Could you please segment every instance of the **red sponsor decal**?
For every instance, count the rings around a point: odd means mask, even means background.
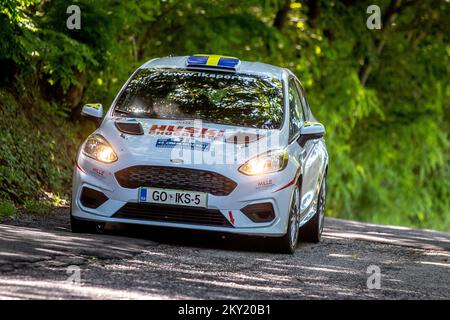
[[[78,169],[79,170],[83,172],[84,173],[85,173],[84,169],[80,166],[78,162],[76,162],[76,166]]]
[[[159,135],[179,137],[186,137],[201,138],[218,140],[223,138],[225,130],[221,130],[206,128],[201,128],[189,126],[162,125],[152,125],[149,131],[149,135]]]
[[[230,211],[228,212],[231,224],[234,225],[235,220],[234,219],[232,212],[233,211]]]
[[[277,192],[285,189],[295,184],[299,175],[300,171],[298,169],[296,176],[287,184],[279,189],[273,192]],[[302,182],[300,179],[300,183]]]

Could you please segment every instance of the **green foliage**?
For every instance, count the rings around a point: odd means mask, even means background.
[[[14,204],[15,203],[13,203],[9,201],[0,201],[0,219],[5,218],[13,217],[17,212],[17,210]]]
[[[0,90],[0,198],[10,198],[18,203],[22,203],[26,199],[37,199],[43,196],[44,190],[60,190],[67,191],[76,150],[75,137],[75,130],[71,128],[69,124],[58,118],[57,114],[47,114],[44,112],[54,109],[45,103],[43,98],[37,95],[23,96],[18,100],[8,91]],[[36,101],[40,101],[42,105],[36,105]]]
[[[328,215],[384,223],[450,230],[450,101],[449,26],[450,4],[446,1],[405,1],[379,0],[384,24],[382,30],[369,30],[366,25],[368,1],[320,1],[252,0],[246,2],[210,0],[166,0],[116,1],[73,0],[70,4],[80,5],[82,15],[82,30],[66,29],[67,2],[62,0],[0,0],[0,88],[0,198],[22,202],[26,199],[38,199],[44,190],[66,194],[76,147],[92,128],[77,122],[75,117],[84,101],[100,101],[107,106],[134,69],[151,58],[168,55],[187,55],[193,53],[217,53],[237,56],[244,60],[261,61],[288,67],[298,75],[306,90],[310,105],[317,117],[327,128],[327,146],[330,153]]]
[[[94,59],[92,51],[85,45],[79,43],[63,34],[48,30],[41,30],[40,35],[47,43],[42,45],[40,50],[35,53],[42,58],[39,66],[42,73],[41,78],[48,81],[51,86],[59,84],[65,92],[72,85],[80,85],[79,76],[84,73],[89,69],[98,66],[98,62]]]
[[[14,74],[16,67],[24,69],[28,69],[28,64],[30,56],[29,51],[33,38],[32,34],[34,29],[30,15],[27,9],[37,1],[30,0],[26,1],[22,1],[20,5],[14,0],[0,0],[0,65],[2,69],[0,76],[0,85],[9,80]]]
[[[121,24],[118,18],[113,12],[116,6],[111,0],[108,6],[101,2],[93,0],[74,0],[70,4],[79,6],[82,14],[82,29],[79,30],[75,29],[71,30],[66,27],[66,20],[68,16],[66,11],[69,4],[66,1],[55,1],[45,4],[41,10],[45,13],[42,20],[39,24],[40,27],[47,30],[52,30],[52,35],[62,37],[67,37],[73,40],[73,44],[81,47],[79,53],[80,57],[85,57],[87,51],[91,57],[95,57],[95,63],[91,61],[95,71],[101,70],[110,56],[109,49],[113,45],[112,40],[119,29]],[[44,35],[42,36],[47,42],[57,44],[61,53],[75,53],[76,48],[62,48],[58,40],[49,38]],[[77,62],[71,57],[64,57],[69,61]],[[77,68],[80,72],[85,71]]]
[[[24,201],[24,208],[28,214],[41,215],[48,214],[51,208],[51,204],[45,201],[41,201],[32,199]]]
[[[449,8],[448,3],[441,7],[442,12],[436,15],[436,9],[425,4],[415,8],[404,7],[401,15],[397,17],[395,27],[383,35],[369,30],[354,17],[366,7],[367,3],[353,6],[339,4],[338,8],[323,4],[321,8],[323,16],[321,28],[332,33],[320,62],[320,74],[314,76],[313,81],[318,85],[312,85],[309,91],[312,105],[325,106],[317,110],[318,118],[326,124],[329,134],[327,140],[330,152],[330,181],[331,186],[330,213],[334,215],[379,222],[449,230],[450,202],[450,191],[448,187],[449,153],[449,123],[445,116],[449,113],[448,42],[444,39],[447,32],[438,24]],[[366,85],[362,86],[358,76],[362,68],[357,62],[367,59],[372,69]],[[412,25],[419,17],[428,19],[421,28]],[[384,46],[380,49],[380,37],[384,38]],[[387,11],[388,0],[384,2],[384,12]],[[423,32],[428,34],[426,38],[418,35]]]

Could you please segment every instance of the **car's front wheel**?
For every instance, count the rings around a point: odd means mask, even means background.
[[[303,226],[301,227],[299,235],[300,240],[308,242],[317,243],[321,241],[322,234],[324,225],[325,209],[326,197],[326,175],[323,179],[318,197],[317,207],[315,215]]]
[[[291,199],[291,203],[289,213],[289,219],[288,223],[287,232],[283,237],[276,239],[276,250],[281,253],[285,253],[292,254],[295,252],[297,246],[299,233],[300,213],[300,189],[298,185],[296,185],[293,192]]]

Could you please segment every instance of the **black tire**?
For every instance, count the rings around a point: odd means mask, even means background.
[[[317,206],[316,213],[307,223],[300,228],[299,237],[300,241],[308,242],[313,243],[318,243],[321,241],[323,228],[324,224],[324,215],[326,200],[326,176],[324,176],[319,193]]]
[[[70,216],[71,229],[72,233],[96,233],[96,223],[94,222],[82,220],[76,218],[71,215]]]
[[[276,247],[275,248],[276,252],[287,254],[293,254],[296,249],[298,241],[299,228],[300,214],[300,189],[298,185],[294,189],[293,194],[291,198],[291,203],[289,211],[289,220],[287,229],[287,233],[281,238],[276,238],[274,242]],[[291,226],[294,224],[294,227]]]

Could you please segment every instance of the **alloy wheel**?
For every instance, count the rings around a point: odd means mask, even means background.
[[[326,192],[326,178],[325,176],[322,182],[320,194],[319,198],[318,211],[319,209],[318,215],[319,213],[319,234],[321,234],[323,230],[325,213]]]
[[[297,243],[298,239],[299,228],[300,218],[299,202],[300,194],[298,186],[296,186],[294,190],[291,207],[290,218],[290,243],[292,247],[295,247]]]

